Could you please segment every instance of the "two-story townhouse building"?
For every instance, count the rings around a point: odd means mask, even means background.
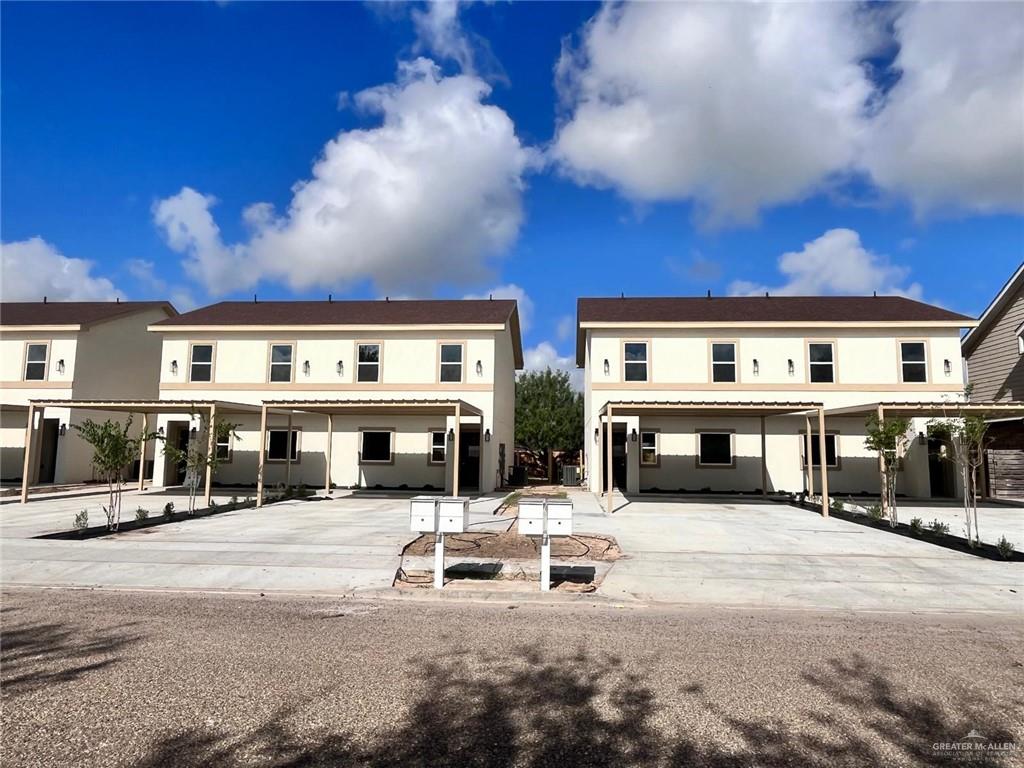
[[[1024,264],[1022,264],[1006,283],[980,317],[978,325],[963,338],[962,351],[967,364],[968,381],[972,388],[971,400],[1024,404]],[[988,432],[989,440],[984,469],[986,495],[1002,498],[1024,499],[1024,420],[1018,415],[992,420]]]
[[[501,484],[513,456],[515,373],[523,364],[517,304],[511,300],[423,300],[329,301],[223,302],[153,323],[149,329],[162,340],[158,390],[162,401],[220,403],[223,418],[237,425],[236,436],[215,447],[224,460],[215,481],[227,485],[298,483],[315,486],[488,492]],[[157,426],[168,441],[185,445],[195,424],[186,413],[158,413]],[[157,457],[156,484],[174,485],[182,481],[182,471]]]
[[[865,415],[878,403],[958,401],[964,395],[959,331],[975,321],[941,308],[900,297],[709,297],[675,298],[582,298],[578,301],[577,364],[585,369],[585,449],[589,488],[597,493],[611,485],[625,492],[813,492],[823,453],[832,493],[878,493],[878,459],[864,447]],[[904,462],[899,492],[914,496],[956,493],[949,464],[929,459],[928,440],[917,440]],[[848,409],[852,415],[829,416],[822,436],[824,413]],[[927,419],[919,417],[914,423],[924,439]]]
[[[178,314],[168,302],[53,302],[44,300],[39,302],[0,302],[0,473],[4,482],[23,478],[27,466],[28,483],[74,483],[93,479],[90,447],[69,430],[87,418],[101,420],[112,417],[108,413],[70,408],[33,409],[33,448],[26,463],[25,449],[27,420],[31,400],[155,399],[159,393],[158,376],[161,342],[146,330],[150,325]]]

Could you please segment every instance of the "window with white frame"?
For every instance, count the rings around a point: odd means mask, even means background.
[[[658,463],[658,433],[654,431],[640,431],[640,462],[641,466],[656,466]]]
[[[737,382],[736,350],[736,344],[731,342],[714,342],[712,346],[712,382]]]
[[[838,443],[836,434],[825,434],[826,466],[830,468],[837,468],[839,459],[838,452]],[[820,443],[818,434],[812,433],[811,438],[811,457],[812,467],[816,468],[821,466],[820,448]],[[804,463],[806,467],[806,438],[800,440],[803,447],[802,456]]]
[[[814,383],[831,383],[835,381],[834,358],[834,344],[829,342],[815,342],[808,344],[808,353],[810,381]]]
[[[294,349],[293,344],[272,344],[270,352],[270,374],[269,378],[270,382],[282,382],[286,383],[292,381]]]
[[[702,466],[729,466],[733,464],[732,447],[732,434],[727,432],[700,432],[698,436],[698,463]]]
[[[644,342],[624,342],[624,381],[644,382],[648,381],[648,344]]]
[[[387,430],[363,430],[361,434],[360,463],[390,463],[392,459],[392,432]]]
[[[900,342],[900,360],[902,381],[906,382],[921,383],[927,382],[926,344],[922,341]]]
[[[434,464],[444,464],[446,461],[447,437],[445,430],[434,430],[429,433],[430,443],[429,463]]]
[[[26,350],[24,379],[27,381],[40,381],[45,380],[46,375],[48,352],[48,344],[42,343],[34,343],[26,345]]]
[[[287,461],[289,453],[289,441],[290,443],[290,456],[292,463],[299,460],[299,431],[294,429],[291,432],[291,440],[287,439],[289,434],[287,429],[273,429],[268,431],[267,436],[266,457],[268,461]]]
[[[216,440],[216,457],[222,462],[230,462],[232,457],[231,452],[231,434],[229,433],[224,435],[217,435]]]
[[[440,344],[440,361],[439,382],[461,382],[463,379],[463,345],[460,343]]]
[[[189,380],[193,382],[212,382],[213,355],[213,344],[193,344],[191,348],[191,355],[189,373]]]
[[[358,345],[357,356],[357,382],[379,382],[380,378],[380,344],[376,343],[362,343]]]

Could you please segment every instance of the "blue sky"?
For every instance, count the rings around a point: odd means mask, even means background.
[[[578,296],[772,292],[900,292],[977,315],[1024,256],[1024,6],[817,6],[525,4],[499,3],[468,5],[208,3],[2,4],[2,188],[3,294],[5,298],[170,298],[184,307],[232,297],[417,296],[512,295],[528,301],[526,342],[534,364],[565,364],[573,345],[569,322]]]

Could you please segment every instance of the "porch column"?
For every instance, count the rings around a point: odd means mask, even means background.
[[[289,409],[287,422],[286,455],[286,476],[285,481],[286,491],[291,485],[291,466],[292,462],[291,458],[292,454],[293,437],[292,433],[293,427],[293,414]]]
[[[459,402],[456,402],[454,408],[454,430],[453,453],[453,496],[459,496],[459,456],[461,421],[461,407]]]
[[[212,479],[213,467],[211,461],[216,450],[216,430],[215,426],[216,418],[216,405],[211,403],[209,415],[208,436],[207,435],[208,447],[207,460],[205,476],[205,504],[208,508],[211,503]]]
[[[148,413],[142,413],[142,431],[140,443],[140,452],[139,463],[140,461],[138,489],[141,493],[145,488],[145,468],[147,444],[148,422]]]
[[[881,451],[879,454],[879,466],[881,490],[880,491],[880,506],[883,517],[887,516],[887,499],[885,490],[887,485],[887,472],[883,455]],[[877,417],[880,428],[884,420],[884,408],[880,403],[877,408]]]
[[[607,409],[607,420],[606,433],[607,449],[606,453],[607,465],[605,469],[606,476],[607,496],[607,510],[609,514],[613,514],[613,489],[614,485],[613,474],[613,408],[609,402]]]
[[[766,456],[766,418],[763,414],[760,419],[761,455],[761,481],[762,495],[767,495],[767,479]]]
[[[805,467],[807,492],[808,496],[812,496],[814,492],[813,477],[812,454],[812,443],[811,428],[809,416],[805,416]]]
[[[333,413],[327,413],[327,428],[325,456],[326,460],[325,479],[325,495],[331,495],[331,473],[332,455],[333,433]]]
[[[819,442],[821,485],[821,508],[823,517],[828,517],[829,503],[827,468],[826,443],[825,422],[825,413],[824,408],[818,408],[818,427],[819,431],[818,438]]]
[[[21,494],[21,504],[27,503],[28,497],[28,491],[30,480],[30,472],[33,443],[35,408],[34,404],[30,403],[28,411],[24,444],[23,471]]]
[[[263,504],[264,475],[266,448],[267,416],[267,408],[264,404],[261,409],[261,419],[258,461],[257,492],[256,506],[261,508]]]

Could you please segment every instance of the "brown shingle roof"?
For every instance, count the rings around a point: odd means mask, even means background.
[[[444,325],[510,324],[517,368],[522,367],[522,348],[516,300],[508,299],[478,300],[389,300],[311,301],[225,301],[175,316],[154,324],[160,327],[189,326],[236,326],[257,325],[276,326],[319,325]]]
[[[0,302],[0,326],[33,326],[78,325],[85,327],[119,317],[155,308],[162,308],[172,317],[178,313],[170,303],[161,301],[123,302],[85,302],[42,301],[38,302]]]
[[[829,322],[972,322],[972,318],[931,305],[898,296],[760,296],[756,297],[664,297],[642,298],[579,298],[577,310],[577,364],[582,365],[584,335],[578,324],[585,322],[632,323],[692,322],[696,323]]]

